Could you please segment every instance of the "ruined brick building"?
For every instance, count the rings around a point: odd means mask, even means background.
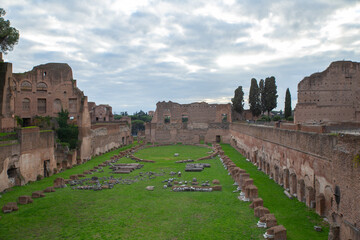
[[[181,104],[170,102],[157,102],[156,109],[151,123],[147,123],[145,133],[147,141],[152,142],[164,143],[169,142],[195,143],[204,142],[221,142],[219,141],[229,142],[228,128],[232,118],[231,113],[231,104],[208,104],[204,102],[187,104]]]
[[[93,123],[98,122],[105,122],[114,121],[114,117],[112,112],[112,108],[111,106],[107,104],[102,104],[98,105],[97,106],[95,102],[89,102],[88,104],[91,122]]]
[[[296,123],[317,123],[332,122],[337,123],[352,122],[356,122],[360,123],[360,63],[348,61],[337,61],[339,62],[334,62],[324,71],[320,73],[315,73],[308,77],[305,77],[298,85],[298,103],[295,109],[294,119]]]
[[[12,73],[12,64],[0,61],[0,126],[1,132],[14,132],[9,139],[4,138],[0,147],[0,191],[15,185],[21,185],[35,180],[40,176],[48,176],[61,169],[65,169],[88,160],[93,156],[100,154],[132,142],[131,131],[131,122],[127,120],[115,123],[110,123],[113,119],[110,105],[103,105],[89,104],[94,107],[89,109],[87,97],[76,85],[76,80],[73,79],[72,70],[68,64],[60,63],[50,63],[36,66],[30,71],[23,73]],[[57,117],[60,109],[69,110],[70,121],[78,126],[80,147],[73,152],[60,144],[56,143],[54,131],[48,130],[41,130],[37,127],[25,128],[19,128],[16,118],[21,119],[25,126],[32,125],[36,116],[48,117]],[[96,121],[97,113],[102,120],[93,125],[90,117],[94,116]]]

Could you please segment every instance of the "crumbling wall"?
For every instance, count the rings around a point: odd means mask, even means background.
[[[334,122],[360,122],[360,93],[360,63],[348,61],[339,61],[331,63],[329,67],[324,71],[320,73],[315,73],[308,77],[305,77],[298,85],[298,102],[295,111],[294,117],[295,123]]]
[[[91,144],[92,156],[98,155],[109,151],[116,148],[132,143],[131,128],[127,123],[113,123],[111,124],[100,124],[92,125],[91,134]]]
[[[328,218],[333,226],[340,226],[340,239],[358,239],[353,237],[359,232],[360,217],[360,189],[358,185],[360,178],[360,162],[357,168],[353,159],[360,150],[360,136],[322,134],[288,130],[270,127],[238,123],[234,123],[230,126],[231,144],[267,174],[291,193],[308,206],[316,209],[317,213]],[[339,205],[334,195],[336,186],[340,189],[341,195]]]
[[[56,167],[56,162],[54,156],[54,135],[53,131],[46,131],[42,132],[36,127],[34,128],[24,128],[19,130],[19,143],[9,145],[0,147],[1,156],[0,157],[0,191],[15,185],[22,185],[30,181],[35,181],[38,176],[44,176],[46,173],[49,176],[53,174],[52,170]]]
[[[217,142],[215,141],[229,142],[228,127],[232,120],[230,104],[208,104],[203,102],[199,103],[181,104],[170,102],[158,102],[154,116],[151,123],[147,123],[145,127],[145,135],[148,142],[168,143],[171,142],[181,142],[187,144],[192,144],[202,142]]]

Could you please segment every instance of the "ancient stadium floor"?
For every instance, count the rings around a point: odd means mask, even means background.
[[[73,190],[71,186],[57,190],[52,193],[47,193],[45,198],[34,199],[33,203],[26,205],[19,205],[19,211],[8,214],[0,213],[0,239],[185,239],[263,239],[262,234],[266,231],[256,227],[257,219],[248,203],[238,201],[238,193],[233,193],[234,188],[232,179],[222,165],[218,157],[210,160],[202,160],[201,163],[210,163],[212,167],[206,168],[201,172],[184,172],[186,163],[175,163],[176,160],[195,159],[208,155],[209,148],[193,146],[176,145],[142,149],[135,156],[144,159],[157,161],[153,163],[141,163],[143,167],[128,174],[113,174],[107,166],[103,168],[104,172],[87,175],[86,178],[95,176],[101,178],[112,176],[116,178],[122,178],[119,184],[115,184],[113,188],[99,191],[89,190]],[[296,201],[287,199],[282,193],[282,188],[269,179],[266,175],[258,171],[230,146],[223,145],[224,151],[238,166],[247,170],[259,189],[259,194],[264,200],[264,204],[277,218],[279,224],[283,224],[288,230],[288,239],[327,239],[327,229],[320,233],[313,231],[313,226],[321,224],[321,219],[312,211],[308,211],[304,204]],[[123,148],[94,158],[86,163],[50,177],[21,187],[13,187],[14,190],[4,194],[0,200],[0,207],[9,202],[16,201],[17,197],[23,195],[29,195],[33,192],[53,185],[54,178],[61,177],[67,179],[74,174],[80,174],[109,159]],[[179,181],[191,181],[195,177],[200,184],[204,181],[219,180],[223,191],[203,192],[172,192],[170,188],[164,189],[164,179],[175,178]],[[121,158],[117,163],[135,163],[130,158]],[[171,171],[176,172],[181,171],[181,177],[169,175]],[[153,191],[146,191],[146,186],[155,186]],[[174,153],[179,153],[178,157],[174,157]]]

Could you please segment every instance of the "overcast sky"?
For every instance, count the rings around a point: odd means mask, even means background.
[[[68,63],[71,67],[79,88],[88,96],[89,101],[94,101],[98,104],[111,104],[114,113],[155,110],[157,101],[171,101],[185,104],[198,101],[213,103],[226,103],[230,102],[236,88],[242,85],[247,101],[251,77],[259,79],[275,75],[278,88],[278,110],[283,109],[286,88],[290,88],[293,109],[297,99],[297,84],[306,76],[326,69],[331,62],[341,60],[360,61],[360,1],[320,0],[279,1],[253,0],[196,1],[176,0],[167,1],[129,0],[116,1],[106,0],[63,0],[59,1],[21,0],[1,0],[1,7],[6,10],[5,19],[11,20],[11,25],[20,31],[20,39],[13,51],[4,56],[5,61],[13,62],[13,72],[22,72],[30,70],[36,65],[52,62]]]

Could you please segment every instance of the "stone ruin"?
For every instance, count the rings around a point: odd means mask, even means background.
[[[186,164],[185,171],[188,172],[200,172],[204,170],[204,168],[210,168],[211,166],[210,164],[204,163],[193,163],[191,164]]]
[[[137,169],[141,169],[144,165],[136,163],[117,163],[119,164],[115,164],[110,167],[113,171],[113,173],[118,174],[127,174]]]
[[[204,102],[187,104],[177,104],[179,103],[169,102],[158,102],[156,106],[157,106],[151,123],[147,123],[145,130],[146,141],[154,143],[156,142],[161,143],[174,143],[181,142],[187,144],[195,144],[203,142],[229,142],[229,136],[227,133],[229,128],[229,124],[232,120],[232,115],[231,104],[208,104]]]

